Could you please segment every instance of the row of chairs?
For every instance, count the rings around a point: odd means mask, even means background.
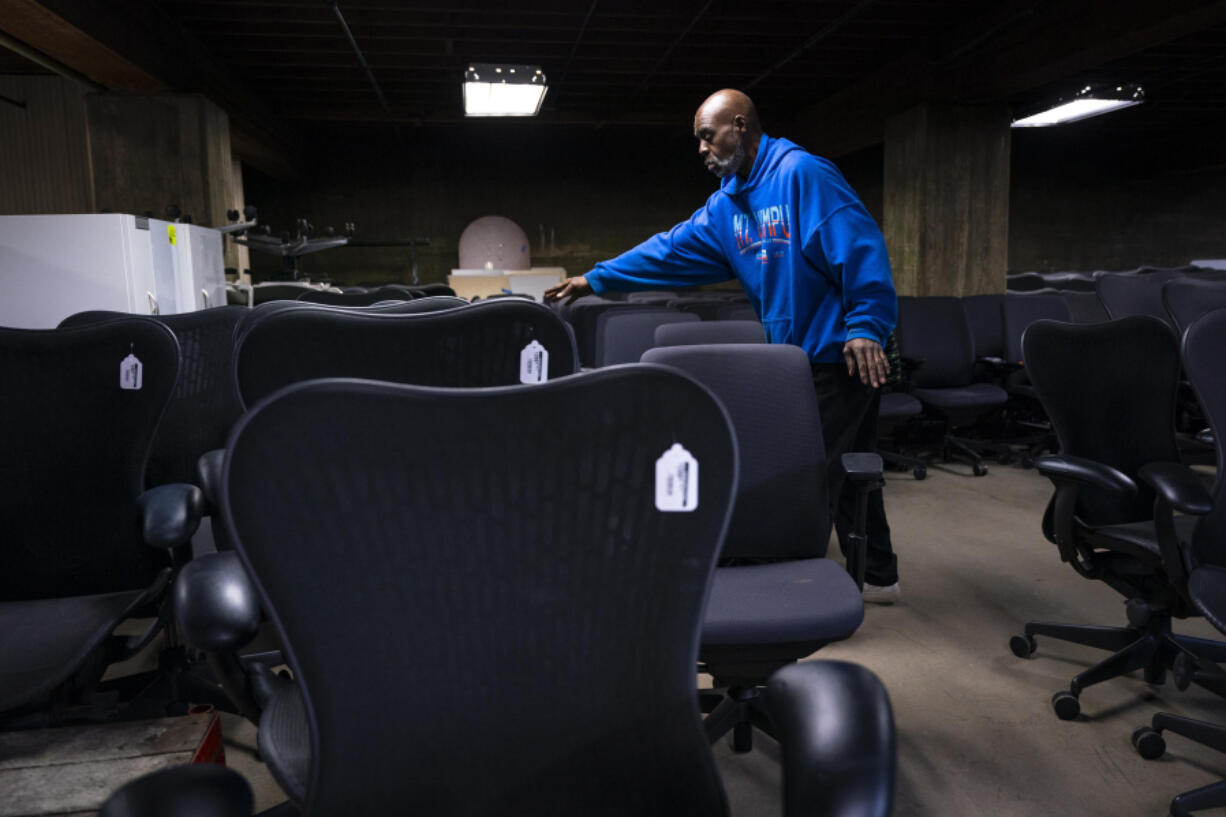
[[[1011,274],[1006,278],[1006,290],[1012,292],[1057,291],[1080,292],[1098,292],[1098,281],[1106,275],[1136,278],[1157,275],[1161,277],[1182,276],[1221,276],[1222,270],[1189,264],[1177,267],[1160,267],[1144,266],[1129,270],[1117,272],[1097,271],[1088,272],[1076,271],[1065,271],[1045,273],[1033,272],[1023,272]]]
[[[557,811],[572,797],[601,804],[644,795],[642,777],[717,792],[708,755],[694,750],[693,673],[696,663],[716,677],[721,693],[702,698],[708,740],[730,731],[744,750],[753,724],[781,738],[786,804],[796,814],[817,798],[835,814],[887,814],[892,793],[893,731],[884,690],[864,669],[835,661],[789,666],[825,643],[852,635],[863,615],[856,578],[825,558],[824,457],[808,365],[799,349],[759,345],[656,350],[666,368],[637,366],[579,375],[572,335],[548,308],[516,299],[468,305],[457,299],[423,299],[362,309],[291,303],[205,311],[172,332],[169,319],[81,316],[55,332],[0,330],[7,360],[29,351],[28,369],[16,375],[38,399],[5,422],[26,429],[31,462],[74,463],[6,478],[6,518],[56,500],[61,526],[30,518],[13,527],[16,557],[0,573],[11,581],[0,604],[6,672],[0,679],[0,718],[68,720],[81,712],[116,646],[140,650],[149,640],[115,642],[115,622],[173,597],[172,649],[204,651],[229,704],[258,722],[261,752],[286,790],[315,814],[341,802],[404,809],[406,797],[435,798],[468,787],[468,757],[532,733],[532,750],[474,797],[495,796],[508,812],[541,796]],[[151,449],[178,475],[192,468],[179,436],[156,420],[178,399],[189,416],[194,394],[232,387],[212,434],[191,444],[198,454],[224,442],[190,481],[155,487],[169,499],[145,501],[144,540],[171,553],[164,566],[142,552],[136,531],[117,525],[154,471],[143,462]],[[650,483],[627,475],[682,440],[701,470],[699,514],[652,514]],[[238,653],[265,613],[275,622],[295,678],[290,682]],[[397,724],[395,747],[407,722],[419,730],[421,788],[406,794],[401,762],[380,737],[382,725]],[[185,544],[208,511],[236,549],[192,560]],[[119,598],[109,578],[83,585],[91,557],[113,571],[140,558],[154,563]],[[114,364],[130,355],[141,362],[141,389],[117,388]],[[846,463],[863,492],[876,489],[880,466],[854,458]],[[559,705],[563,694],[535,703],[528,689],[587,689],[601,693]],[[532,378],[545,384],[524,388],[525,352],[535,344],[548,353]],[[95,418],[80,436],[44,447],[80,414]],[[146,410],[126,412],[133,428],[112,426],[119,401],[137,398]],[[56,549],[74,538],[89,545],[66,565]],[[779,429],[808,428],[808,442],[778,441]],[[584,742],[577,721],[599,726],[603,741]],[[535,778],[555,755],[569,774]],[[644,609],[669,595],[676,619]],[[543,614],[556,625],[545,634],[525,625]],[[448,717],[423,720],[422,697]],[[37,599],[27,598],[30,576],[46,578]],[[201,695],[183,671],[174,691]],[[72,645],[49,660],[46,645],[60,639]],[[661,762],[654,745],[686,749]],[[387,433],[394,428],[430,429],[429,435]],[[581,793],[573,781],[604,782]],[[48,634],[48,616],[65,624]],[[390,619],[423,624],[389,628]]]
[[[1059,454],[1040,458],[1036,466],[1056,487],[1041,524],[1045,537],[1058,547],[1060,557],[1086,579],[1103,582],[1125,597],[1127,625],[1107,627],[1031,621],[1009,644],[1015,655],[1028,658],[1038,648],[1037,637],[1050,637],[1107,651],[1108,657],[1073,677],[1068,688],[1053,694],[1052,705],[1060,719],[1073,720],[1081,713],[1081,696],[1091,686],[1139,670],[1149,684],[1163,684],[1170,673],[1181,691],[1193,683],[1226,696],[1226,643],[1173,632],[1174,622],[1201,615],[1226,635],[1226,494],[1221,447],[1216,450],[1217,475],[1210,493],[1199,475],[1183,464],[1176,434],[1176,397],[1183,367],[1218,441],[1226,430],[1226,382],[1221,365],[1221,350],[1226,344],[1226,304],[1189,320],[1178,337],[1164,320],[1148,315],[1129,316],[1089,326],[1041,319],[1027,329],[1022,343],[1027,369],[1059,437]],[[1226,727],[1162,712],[1132,734],[1133,744],[1143,757],[1153,759],[1165,752],[1164,730],[1179,734],[1226,752]],[[1181,817],[1193,810],[1226,806],[1226,780],[1175,797],[1170,812]],[[1179,325],[1187,315],[1175,308],[1169,317]]]

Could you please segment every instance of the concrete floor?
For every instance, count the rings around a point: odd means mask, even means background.
[[[1124,623],[1122,600],[1104,585],[1082,579],[1060,560],[1038,530],[1050,483],[1032,471],[995,465],[983,479],[932,468],[926,481],[890,474],[885,497],[902,575],[903,601],[890,607],[869,606],[865,623],[852,639],[821,651],[820,657],[856,661],[872,669],[885,683],[893,704],[898,736],[899,764],[894,813],[902,817],[994,817],[1164,815],[1173,795],[1226,777],[1226,757],[1170,734],[1165,757],[1145,762],[1128,741],[1133,729],[1161,710],[1226,722],[1226,702],[1196,688],[1180,693],[1170,685],[1157,690],[1132,677],[1089,688],[1081,697],[1083,714],[1075,723],[1057,720],[1049,696],[1102,655],[1091,649],[1040,638],[1035,656],[1020,660],[1009,652],[1008,641],[1030,619],[1107,624]],[[770,745],[747,756],[735,756],[721,744],[715,749],[735,815],[779,815],[778,768],[770,759]],[[254,729],[246,722],[226,716],[228,762],[252,781],[260,809],[284,798],[253,754]],[[1200,620],[1176,624],[1179,631],[1217,638],[1217,633]]]

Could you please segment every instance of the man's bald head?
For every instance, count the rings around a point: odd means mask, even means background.
[[[704,115],[714,118],[720,123],[731,122],[738,116],[743,118],[748,132],[754,135],[761,135],[761,127],[756,108],[750,97],[743,92],[733,89],[722,89],[709,96],[700,106],[695,116],[695,130],[699,121]]]
[[[754,104],[748,96],[734,89],[723,89],[709,96],[697,110],[694,119],[694,135],[699,141],[699,151],[706,168],[722,179],[735,174],[746,180],[753,166],[762,134],[762,130]]]

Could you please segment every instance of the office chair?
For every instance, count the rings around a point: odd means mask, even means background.
[[[199,489],[189,485],[162,485],[144,491],[144,469],[158,422],[172,396],[179,369],[179,349],[173,332],[153,319],[128,317],[66,330],[0,329],[0,371],[6,383],[0,405],[0,423],[7,431],[5,462],[0,471],[0,652],[0,720],[6,728],[42,726],[79,718],[111,717],[136,693],[120,679],[101,687],[97,684],[107,666],[136,654],[162,630],[156,611],[176,567],[191,557],[187,544],[200,519],[203,501]],[[139,635],[114,636],[115,626],[133,615],[156,617]]]
[[[1005,296],[1001,294],[984,294],[982,295],[965,296],[960,299],[967,322],[971,332],[975,358],[996,358],[1004,356],[1004,335],[1002,309]]]
[[[173,483],[197,483],[197,463],[201,454],[224,446],[226,438],[242,411],[232,374],[235,329],[241,319],[253,311],[244,307],[227,306],[192,312],[155,316],[157,320],[171,329],[179,343],[182,362],[174,394],[160,422],[145,472],[145,486]],[[60,329],[128,317],[122,312],[91,311],[73,314],[60,323]]]
[[[1169,317],[1163,305],[1162,296],[1163,286],[1172,279],[1183,277],[1184,273],[1174,270],[1157,270],[1143,273],[1104,273],[1097,276],[1096,281],[1098,296],[1110,318],[1115,319],[1136,315],[1147,315],[1171,325]]]
[[[1186,467],[1164,464],[1160,473],[1163,480],[1154,486],[1167,493],[1168,506],[1163,515],[1169,518],[1171,506],[1195,520],[1189,537],[1179,540],[1185,560],[1191,568],[1187,578],[1187,592],[1193,604],[1219,632],[1226,633],[1226,481],[1223,477],[1224,457],[1219,449],[1217,457],[1217,474],[1212,495],[1205,491],[1199,476]],[[1226,379],[1222,378],[1221,350],[1226,347],[1226,309],[1219,308],[1195,320],[1183,336],[1182,358],[1187,373],[1219,439],[1226,430]],[[1165,753],[1165,730],[1226,753],[1226,725],[1196,720],[1168,713],[1159,713],[1153,716],[1150,726],[1136,729],[1131,740],[1143,758],[1154,759]],[[1216,654],[1183,652],[1178,655],[1174,664],[1176,685],[1183,689],[1194,680],[1220,694],[1226,694],[1226,672],[1216,662],[1226,659],[1226,644]],[[1220,781],[1174,797],[1169,813],[1184,817],[1192,811],[1226,806],[1226,781]],[[1179,295],[1193,292],[1196,288],[1189,288]],[[1167,283],[1169,288],[1184,280]]]
[[[1001,301],[1004,346],[1000,370],[1003,376],[1003,385],[1010,399],[1005,405],[999,437],[1005,452],[1016,446],[1021,448],[1021,465],[1025,468],[1032,468],[1035,458],[1046,452],[1056,450],[1058,442],[1037,392],[1031,382],[1025,366],[1022,340],[1027,327],[1040,319],[1069,323],[1071,316],[1067,302],[1060,294],[1024,293],[1009,293]],[[1012,461],[1012,453],[1004,453],[1000,461]]]
[[[1072,320],[1077,323],[1097,323],[1111,320],[1096,292],[1066,291],[1059,293],[1066,303]]]
[[[1027,622],[1023,635],[1013,637],[1009,645],[1016,656],[1027,657],[1035,651],[1037,634],[1109,651],[1109,657],[1073,677],[1068,690],[1055,693],[1052,700],[1057,716],[1068,721],[1080,713],[1079,695],[1089,686],[1141,669],[1147,682],[1160,685],[1180,652],[1220,652],[1221,644],[1171,633],[1171,620],[1197,614],[1186,596],[1186,568],[1177,544],[1193,532],[1196,516],[1172,516],[1168,505],[1182,510],[1181,486],[1163,478],[1180,462],[1174,427],[1175,394],[1179,376],[1179,358],[1175,337],[1165,324],[1148,316],[1135,316],[1099,324],[1083,325],[1038,321],[1026,329],[1023,346],[1027,369],[1058,435],[1061,454],[1038,458],[1036,468],[1056,486],[1042,522],[1043,535],[1058,547],[1061,558],[1086,579],[1102,581],[1126,598],[1127,626],[1113,627]]]
[[[321,380],[290,387],[245,416],[231,439],[222,492],[239,555],[285,643],[295,682],[283,685],[261,717],[260,754],[304,814],[723,814],[728,809],[699,717],[693,677],[704,605],[737,485],[737,448],[725,411],[706,389],[683,375],[656,367],[613,367],[529,387],[456,390],[350,380]],[[839,661],[788,667],[769,679],[764,709],[778,724],[784,762],[785,814],[886,815],[892,794],[894,743],[888,699],[871,672]],[[386,428],[401,424],[434,429],[425,437],[387,436]],[[179,617],[207,621],[207,612],[179,608]],[[557,417],[583,417],[584,423],[557,423]]]
[[[655,332],[653,345],[657,347],[716,344],[721,343],[766,343],[765,333],[762,324],[756,320],[748,321],[719,320],[664,324],[658,327]]]
[[[719,312],[732,305],[727,298],[711,296],[682,296],[667,302],[668,307],[697,315],[704,321],[710,321],[718,319]]]
[[[751,304],[745,303],[729,303],[715,309],[715,320],[722,321],[759,321],[759,317],[757,311]]]
[[[418,285],[414,288],[421,290],[426,297],[445,296],[456,297],[456,291],[448,285],[440,282],[433,282]]]
[[[413,300],[417,295],[408,288],[393,286],[383,286],[358,293],[335,292],[320,290],[308,290],[297,296],[296,300],[304,302],[340,306],[368,306],[382,301],[403,300]]]
[[[725,344],[721,345],[660,347],[645,352],[642,361],[681,369],[710,389],[728,410],[740,450],[740,475],[735,507],[704,619],[699,659],[718,689],[704,696],[704,707],[712,709],[706,725],[712,742],[731,730],[734,750],[742,752],[752,749],[752,725],[771,733],[773,728],[761,710],[760,688],[775,670],[808,656],[824,645],[850,637],[863,621],[862,587],[865,563],[867,492],[880,488],[881,462],[875,454],[846,455],[843,459],[860,504],[846,570],[825,556],[831,528],[826,483],[826,462],[817,400],[808,356],[799,347],[780,344]]]
[[[994,448],[998,445],[990,441],[983,443],[955,434],[956,430],[977,421],[1006,403],[1009,395],[995,384],[974,382],[974,343],[962,304],[958,298],[929,296],[925,297],[902,297],[898,299],[899,321],[896,333],[901,354],[904,359],[920,363],[910,374],[910,392],[942,426],[941,440],[934,457],[959,460],[971,465],[974,476],[982,476],[988,472],[978,448]]]
[[[641,311],[637,309],[607,311],[599,315],[597,319],[595,358],[594,363],[598,367],[624,363],[637,363],[643,352],[654,345],[657,327],[673,324],[701,323],[699,316],[670,309],[661,308],[649,311]]]
[[[1177,277],[1164,283],[1161,294],[1163,307],[1169,320],[1181,336],[1199,318],[1209,312],[1226,307],[1226,280],[1197,277]]]

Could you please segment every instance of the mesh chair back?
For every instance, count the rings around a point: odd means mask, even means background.
[[[811,366],[802,348],[782,344],[721,345],[664,347],[648,350],[641,360],[679,368],[708,387],[728,409],[736,434],[741,465],[736,506],[723,551],[724,559],[793,559],[825,556],[829,534],[824,447]]]
[[[309,290],[299,295],[296,300],[305,302],[339,306],[368,306],[382,301],[401,300],[410,300],[414,297],[412,292],[404,288],[389,286],[384,286],[360,292],[334,292],[319,290]]]
[[[1093,292],[1075,292],[1067,291],[1060,294],[1065,300],[1070,314],[1071,320],[1077,323],[1097,323],[1106,321],[1110,319],[1097,294]]]
[[[289,282],[270,283],[253,286],[253,304],[257,305],[276,300],[293,300],[303,293],[312,289],[309,285]]]
[[[447,284],[437,282],[417,285],[415,288],[421,290],[426,297],[447,296],[456,297],[456,291]]]
[[[572,374],[577,368],[573,341],[561,319],[541,304],[515,299],[504,299],[419,315],[387,315],[326,308],[302,308],[275,310],[246,325],[237,344],[235,370],[240,395],[247,408],[283,386],[307,380],[330,377],[356,377],[422,385],[467,387],[520,384],[521,352],[535,340],[548,351],[548,380]]]
[[[1226,308],[1219,308],[1203,315],[1193,322],[1183,337],[1182,356],[1186,373],[1208,418],[1216,441],[1216,477],[1213,492],[1213,510],[1199,520],[1193,535],[1193,556],[1196,563],[1226,566],[1226,459],[1221,442],[1226,439],[1226,379],[1222,375],[1222,350],[1226,348]]]
[[[145,485],[149,487],[177,482],[197,483],[196,463],[202,453],[224,447],[228,434],[242,411],[233,376],[234,332],[239,322],[250,310],[236,305],[155,317],[174,332],[180,347],[181,367],[174,395],[160,423],[145,471]],[[64,328],[123,317],[124,313],[93,311],[72,315],[59,324]]]
[[[663,308],[651,311],[640,311],[636,309],[606,311],[598,317],[595,359],[595,366],[600,367],[617,364],[638,362],[643,352],[653,346],[657,327],[670,324],[701,323],[700,318],[696,315]]]
[[[1197,277],[1183,277],[1170,280],[1165,283],[1162,290],[1162,300],[1169,319],[1173,324],[1180,335],[1201,316],[1217,309],[1226,308],[1226,281]]]
[[[222,489],[233,536],[280,633],[308,706],[313,764],[306,808],[310,814],[653,814],[722,815],[727,806],[699,718],[693,680],[701,612],[735,484],[736,452],[725,412],[704,388],[675,372],[631,365],[531,387],[445,390],[358,381],[322,381],[293,387],[245,418],[233,438]],[[676,443],[684,446],[698,463],[697,508],[691,512],[660,512],[655,505],[656,460]],[[386,434],[386,428],[404,424],[435,429],[422,439]],[[557,423],[559,417],[584,418],[582,423]]]
[[[755,320],[749,321],[706,321],[666,324],[659,326],[655,331],[654,346],[679,346],[730,343],[766,343],[764,329],[761,323]]]
[[[1004,297],[1002,305],[1003,324],[1004,356],[1008,361],[1023,362],[1022,338],[1026,328],[1037,320],[1050,320],[1062,322],[1071,322],[1071,316],[1067,303],[1063,296],[1055,294],[1009,294]]]
[[[1112,466],[1134,480],[1140,467],[1151,462],[1178,462],[1180,458],[1175,438],[1175,408],[1180,369],[1176,338],[1165,324],[1147,316],[1136,316],[1098,324],[1082,325],[1041,320],[1031,324],[1024,333],[1023,350],[1027,371],[1057,434],[1061,453],[1093,460]],[[1090,525],[1120,524],[1152,518],[1153,492],[1137,479],[1138,491],[1130,500],[1099,489],[1083,488],[1077,512],[1080,519]]]
[[[964,386],[972,383],[974,360],[974,342],[959,298],[940,296],[902,297],[898,298],[899,320],[896,334],[901,354],[905,357],[922,360],[922,365],[911,374],[911,385],[922,388],[938,388]]]
[[[1097,294],[1111,319],[1137,315],[1147,315],[1158,319],[1170,325],[1170,319],[1162,303],[1162,289],[1165,283],[1173,278],[1182,277],[1183,273],[1172,270],[1157,270],[1143,274],[1129,273],[1104,273],[1097,277]]]
[[[0,601],[74,596],[147,588],[166,559],[143,543],[136,498],[142,489],[145,464],[158,423],[173,392],[179,368],[179,349],[173,332],[153,319],[129,317],[71,329],[43,330],[0,329],[0,425],[8,433],[0,471]],[[131,354],[142,363],[141,389],[121,388],[121,364]]]
[[[651,311],[658,310],[660,307],[637,305],[627,301],[613,300],[601,297],[585,296],[574,301],[562,314],[572,324],[578,345],[579,358],[582,364],[590,367],[595,365],[598,320],[601,314],[610,310],[628,310]]]
[[[961,297],[961,301],[967,322],[972,334],[975,357],[1005,357],[1003,317],[1002,309],[1005,296],[1000,294],[986,294]]]

